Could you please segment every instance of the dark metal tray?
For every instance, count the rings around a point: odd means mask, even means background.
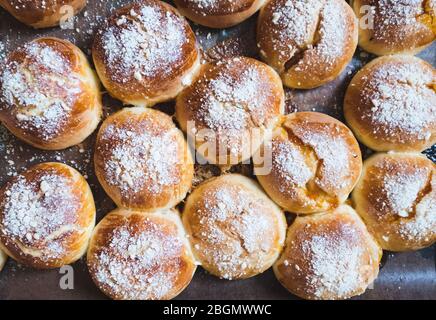
[[[436,299],[436,245],[420,251],[404,253],[393,253],[385,252],[379,277],[371,289],[356,299]],[[17,140],[0,125],[0,186],[13,175],[33,164],[46,161],[61,161],[75,167],[87,177],[93,191],[97,206],[99,219],[115,207],[100,187],[93,172],[92,156],[95,134],[80,145],[58,152],[48,152],[34,149]],[[0,299],[101,299],[105,298],[93,284],[86,268],[86,261],[82,259],[73,265],[74,275],[74,290],[61,290],[59,283],[62,276],[58,270],[40,271],[26,268],[9,259],[4,269],[0,274]],[[63,30],[56,28],[37,31],[27,27],[16,21],[4,11],[0,11],[0,63],[4,62],[4,54],[25,42],[40,36],[55,36],[70,40],[81,48],[85,53],[89,54],[94,32],[102,20],[109,12],[131,0],[88,0],[88,6],[75,20],[75,28],[71,30]],[[251,279],[240,281],[231,281],[221,280],[209,275],[199,267],[189,287],[177,299],[296,299],[276,281],[271,270]],[[287,90],[287,112],[298,111],[317,111],[327,113],[343,121],[342,104],[345,89],[355,72],[374,57],[358,50],[349,66],[338,79],[322,87],[312,90]],[[215,30],[192,25],[207,59],[218,59],[226,56],[241,55],[257,57],[255,34],[256,16],[244,23],[231,29]],[[419,56],[436,66],[436,42]],[[104,101],[106,115],[120,108],[121,104],[105,94]],[[171,102],[156,107],[172,115],[174,107]],[[425,153],[436,162],[436,147]],[[250,168],[237,167],[236,171],[250,173]],[[364,154],[368,155],[372,151],[364,150]]]

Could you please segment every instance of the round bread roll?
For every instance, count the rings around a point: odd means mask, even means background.
[[[62,163],[42,163],[32,167],[13,178],[0,191],[0,249],[4,250],[7,255],[22,264],[39,269],[57,268],[77,261],[86,251],[95,222],[96,211],[92,193],[86,181],[81,174],[74,169]]]
[[[243,57],[238,57],[204,65],[196,81],[179,95],[176,101],[176,117],[182,129],[188,134],[188,138],[192,139],[198,154],[213,164],[227,167],[249,159],[257,150],[268,134],[278,121],[280,115],[284,113],[284,92],[280,78],[272,68],[254,59]]]
[[[400,1],[382,0],[354,0],[352,3],[353,8],[360,21],[359,28],[359,46],[371,53],[378,55],[385,55],[402,53],[407,54],[416,54],[431,44],[435,39],[436,31],[434,23],[435,20],[436,0],[430,0],[425,1],[419,0],[404,0]]]
[[[275,262],[283,248],[286,230],[286,221],[283,212],[268,198],[254,181],[244,176],[237,174],[230,174],[210,179],[198,186],[188,198],[185,207],[182,218],[190,240],[196,258],[207,271],[218,277],[230,280],[248,278],[264,272]]]
[[[1,272],[3,268],[6,263],[7,259],[7,255],[1,250],[0,251],[0,270]]]
[[[351,60],[356,49],[358,40],[358,22],[351,8],[344,0],[317,0],[309,2],[305,0],[271,0],[261,9],[258,24],[257,36],[261,57],[280,74],[285,85],[291,88],[308,89],[320,86],[338,77]]]
[[[180,91],[191,83],[193,77],[197,74],[200,64],[200,54],[193,31],[186,20],[169,4],[155,0],[139,0],[116,11],[106,21],[95,37],[93,48],[93,57],[97,72],[103,84],[111,95],[126,104],[141,106],[150,106],[154,104],[175,98]]]
[[[182,132],[177,128],[169,116],[159,111],[143,107],[136,107],[132,108],[126,108],[112,115],[105,120],[100,129],[97,138],[94,159],[96,176],[106,192],[119,207],[146,210],[165,209],[173,207],[184,199],[191,186],[194,172],[193,161]]]
[[[191,20],[198,24],[213,28],[227,28],[238,24],[247,19],[263,6],[266,0],[174,0],[175,3],[182,14]]]
[[[260,183],[271,198],[287,211],[305,214],[326,211],[334,208],[345,201],[358,181],[362,168],[362,161],[361,152],[357,141],[350,130],[341,122],[327,115],[314,112],[297,112],[283,117],[281,124],[274,132],[271,143],[266,144],[260,148],[264,154],[264,162],[255,164],[254,172]]]
[[[88,1],[84,0],[0,0],[0,6],[2,7],[15,17],[19,21],[35,28],[43,28],[57,26],[61,22],[63,18],[71,18],[85,7]]]
[[[180,220],[179,213],[175,210],[165,210],[146,213],[122,209],[117,209],[104,217],[94,230],[88,251],[87,258],[88,268],[93,280],[101,291],[113,299],[122,300],[166,300],[174,298],[188,286],[196,269],[196,264]]]
[[[288,229],[285,247],[282,255],[273,267],[274,273],[283,286],[292,293],[304,299],[319,300],[330,300],[345,299],[362,294],[377,277],[379,270],[379,265],[382,255],[382,250],[367,230],[364,224],[354,210],[345,204],[332,211],[308,216],[299,216]]]
[[[35,147],[48,150],[59,150],[78,144],[88,137],[96,128],[100,120],[102,112],[101,95],[98,80],[81,50],[68,41],[55,38],[46,37],[37,39],[28,43],[12,52],[8,57],[0,72],[0,121],[18,138]]]
[[[436,143],[436,70],[429,64],[415,57],[398,55],[381,57],[372,61],[359,71],[352,80],[347,90],[344,105],[345,118],[359,140],[370,148],[377,151],[422,151]]]
[[[362,176],[353,193],[353,199],[356,210],[365,222],[369,230],[379,242],[383,249],[393,251],[417,250],[431,245],[436,242],[436,165],[422,154],[404,153],[390,153],[388,154],[377,154],[365,161]]]

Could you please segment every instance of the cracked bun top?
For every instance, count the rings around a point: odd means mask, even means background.
[[[199,67],[200,56],[194,33],[185,18],[179,14],[175,8],[164,2],[156,0],[140,0],[116,10],[106,21],[95,37],[93,48],[93,57],[99,77],[110,94],[124,103],[141,106],[150,106],[160,102],[172,99],[185,87],[190,84]]]
[[[376,154],[364,162],[363,174],[353,193],[353,199],[356,210],[367,224],[368,228],[385,250],[396,251],[417,250],[431,245],[436,242],[436,165],[422,154],[402,153],[389,153],[387,154]]]
[[[266,145],[261,147],[265,160],[271,159],[270,163],[266,162],[255,166],[254,171],[260,183],[271,198],[286,210],[295,213],[311,213],[329,210],[334,208],[346,200],[357,182],[362,169],[362,163],[361,152],[357,141],[350,130],[341,122],[327,115],[314,112],[297,112],[283,117],[282,122],[274,131],[271,144]]]
[[[174,298],[188,286],[196,269],[196,264],[182,226],[178,212],[174,210],[163,210],[145,213],[123,209],[117,209],[106,215],[96,227],[93,233],[87,255],[87,263],[92,279],[101,291],[113,299],[122,300],[168,300]]]
[[[43,28],[57,26],[66,14],[72,14],[74,15],[81,11],[87,4],[87,0],[0,0],[0,6],[2,7],[11,14],[18,20],[26,24],[35,28]]]
[[[174,0],[180,12],[191,20],[197,23],[208,27],[217,28],[225,28],[233,26],[242,22],[255,13],[267,1],[263,0]]]
[[[62,163],[41,163],[19,174],[6,184],[0,191],[0,247],[11,257],[24,265],[36,268],[56,268],[73,263],[85,253],[95,222],[96,209],[91,191],[86,181],[78,171]]]
[[[283,213],[263,192],[254,180],[238,174],[228,174],[219,177],[210,179],[198,186],[187,199],[182,218],[190,240],[196,258],[207,271],[216,276],[230,280],[249,278],[265,271],[274,263],[282,249],[285,237],[286,227],[286,221]]]
[[[280,258],[274,265],[274,273],[283,286],[294,294],[304,299],[319,300],[330,300],[347,299],[364,293],[367,288],[377,277],[379,270],[379,264],[383,252],[377,243],[368,232],[363,222],[350,206],[343,205],[332,211],[308,216],[298,216],[288,229],[285,248]]]
[[[349,5],[343,0],[318,0],[314,1],[300,0],[271,0],[261,9],[258,22],[257,39],[262,59],[274,68],[280,74],[285,85],[292,88],[308,89],[320,86],[336,78],[345,68],[351,60],[357,46],[358,36],[358,23],[353,11]]]
[[[197,80],[179,95],[176,102],[176,117],[183,131],[187,132],[189,138],[194,139],[194,144],[198,153],[212,163],[224,166],[241,162],[250,158],[258,149],[268,132],[276,125],[278,118],[284,111],[284,92],[280,78],[274,70],[265,64],[254,59],[243,57],[237,57],[214,63],[209,63],[204,65]]]
[[[159,111],[143,107],[134,107],[123,109],[107,118],[103,123],[98,133],[94,157],[95,170],[97,178],[106,192],[119,207],[129,208],[141,210],[150,210],[171,208],[183,200],[190,188],[193,177],[193,161],[182,132],[175,125],[169,116]]]
[[[404,55],[378,57],[362,68],[353,78],[347,90],[344,103],[344,112],[346,120],[360,141],[372,149],[378,151],[422,151],[436,143],[436,71],[430,64],[418,58]]]
[[[436,18],[436,0],[404,0],[400,1],[380,0],[354,0],[352,4],[354,11],[362,22],[359,29],[359,46],[365,50],[376,55],[402,54],[416,54],[432,43],[435,39],[436,35],[436,31],[434,22]]]
[[[0,71],[0,120],[17,137],[37,148],[52,150],[64,149],[81,142],[95,130],[101,118],[102,106],[99,83],[85,56],[80,49],[68,41],[55,38],[45,37],[30,41],[9,54],[3,67]]]

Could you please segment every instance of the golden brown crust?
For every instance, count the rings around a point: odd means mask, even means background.
[[[436,143],[436,71],[430,64],[416,57],[401,55],[380,57],[372,61],[359,71],[352,80],[347,90],[344,103],[344,112],[346,120],[360,141],[372,149],[379,151],[421,151]]]
[[[187,132],[190,139],[195,139],[194,143],[198,153],[210,162],[222,166],[239,163],[250,158],[258,149],[260,145],[271,130],[276,125],[279,115],[284,113],[284,91],[279,77],[274,70],[265,64],[250,58],[242,57],[237,57],[214,63],[209,63],[203,66],[199,76],[195,82],[178,96],[176,103],[176,117],[183,131]]]
[[[104,217],[94,230],[87,255],[88,268],[93,280],[103,293],[114,299],[121,300],[166,300],[174,298],[188,286],[197,267],[184,232],[177,210],[168,210],[145,213],[132,211],[124,209],[117,209]]]
[[[18,20],[26,24],[35,28],[43,28],[52,27],[58,25],[63,17],[67,14],[69,14],[71,9],[73,16],[79,12],[86,6],[87,2],[86,0],[0,0],[0,5]]]
[[[41,163],[30,168],[12,179],[0,190],[0,247],[12,258],[25,265],[40,269],[55,268],[75,262],[85,253],[95,222],[95,215],[96,211],[92,193],[86,181],[78,171],[62,163]]]
[[[1,250],[0,251],[0,270],[1,272],[3,268],[6,263],[7,259],[7,255]]]
[[[332,209],[345,201],[359,179],[362,168],[362,160],[360,148],[351,131],[341,122],[327,115],[314,112],[298,112],[283,117],[279,126],[274,130],[272,142],[261,147],[264,163],[255,164],[254,171],[260,183],[271,198],[286,210],[296,213],[311,213],[324,211]]]
[[[172,99],[185,87],[189,85],[199,68],[200,56],[194,33],[186,20],[179,14],[177,10],[168,4],[157,0],[141,0],[128,5],[114,12],[106,21],[95,37],[93,48],[93,57],[96,69],[103,84],[112,96],[127,104],[146,106],[150,106],[160,102]]]
[[[190,188],[193,177],[193,161],[182,132],[177,128],[169,116],[159,111],[143,107],[136,107],[132,108],[126,108],[112,115],[105,120],[100,129],[97,138],[94,159],[96,176],[106,192],[119,207],[142,210],[150,210],[170,208],[183,200]]]
[[[436,0],[405,0],[401,1],[377,0],[354,0],[352,5],[355,13],[359,18],[361,22],[359,26],[359,46],[371,53],[378,55],[385,55],[402,53],[405,54],[416,54],[432,43],[435,39],[436,31],[434,25],[436,5]]]
[[[285,248],[282,255],[273,267],[276,276],[283,286],[295,295],[305,299],[317,300],[321,299],[326,300],[346,299],[362,294],[366,289],[377,277],[382,253],[381,249],[368,232],[364,224],[352,208],[346,205],[342,205],[333,211],[307,216],[299,216],[288,229]]]
[[[210,179],[198,186],[188,198],[185,207],[182,218],[190,240],[195,255],[205,269],[214,275],[228,280],[249,278],[261,273],[270,267],[278,257],[282,249],[286,231],[286,222],[283,212],[268,198],[254,181],[244,176],[237,174],[230,174]]]
[[[303,0],[271,0],[260,11],[257,34],[261,57],[280,74],[285,85],[292,88],[308,89],[320,86],[336,78],[345,68],[351,60],[357,46],[358,36],[357,20],[352,10],[344,0],[319,0],[313,1],[309,4]]]
[[[28,43],[12,52],[8,57],[4,66],[0,71],[0,120],[17,137],[35,147],[50,150],[64,149],[81,142],[95,130],[100,120],[102,111],[101,95],[98,81],[85,56],[78,48],[68,41],[55,38],[46,37],[37,39]]]
[[[366,223],[369,230],[385,250],[396,251],[417,250],[431,245],[436,242],[436,166],[431,161],[421,154],[403,153],[390,153],[386,154],[377,154],[365,161],[362,176],[353,193],[353,200],[357,211]]]
[[[213,28],[225,28],[233,26],[242,22],[251,16],[265,4],[265,0],[187,0],[174,0],[175,3],[180,12],[191,20],[202,25]]]

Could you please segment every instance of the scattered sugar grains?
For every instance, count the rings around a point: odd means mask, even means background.
[[[25,246],[37,247],[41,250],[47,251],[46,255],[52,258],[56,258],[63,254],[64,248],[60,242],[56,241],[53,235],[57,233],[62,229],[62,233],[66,232],[65,226],[71,225],[76,222],[76,218],[74,214],[78,209],[79,204],[73,193],[70,185],[68,179],[48,172],[43,174],[40,178],[34,181],[29,181],[23,176],[18,176],[17,179],[7,191],[2,204],[4,215],[2,222],[3,226],[2,232],[13,241],[19,241]],[[52,238],[52,240],[46,240]]]
[[[139,232],[126,225],[120,226],[113,231],[111,240],[108,245],[101,248],[95,255],[96,280],[109,287],[115,293],[129,299],[159,299],[168,294],[178,277],[177,266],[180,262],[180,257],[183,247],[183,243],[177,236],[164,233],[157,224],[150,220],[146,220],[146,231]]]

